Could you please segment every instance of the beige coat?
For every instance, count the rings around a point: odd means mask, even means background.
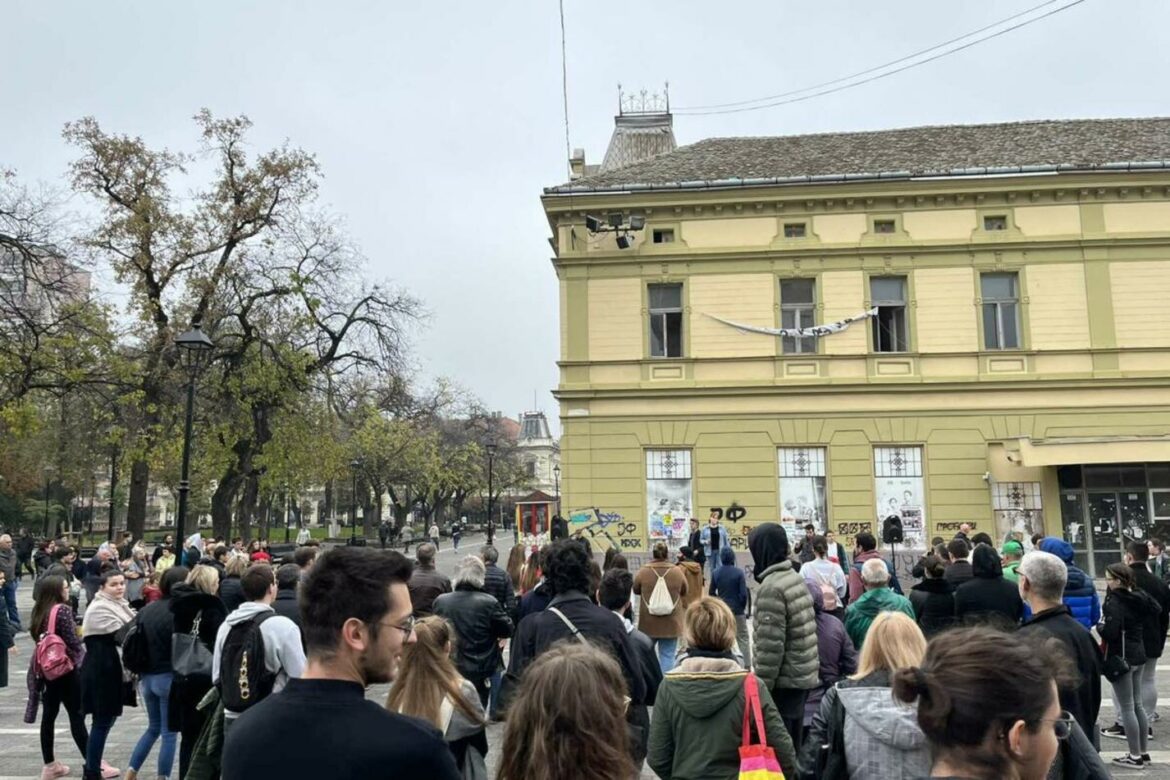
[[[666,560],[648,563],[640,569],[634,579],[633,592],[640,596],[638,628],[652,639],[665,639],[679,637],[683,632],[683,615],[686,607],[682,598],[687,592],[686,578],[681,570]],[[663,576],[671,597],[675,604],[673,614],[660,616],[651,615],[648,610],[648,602],[660,575]]]

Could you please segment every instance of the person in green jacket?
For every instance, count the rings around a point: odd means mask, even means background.
[[[664,678],[658,690],[651,718],[647,762],[661,780],[722,780],[737,776],[745,702],[745,683],[751,673],[740,666],[733,654],[736,632],[735,617],[721,599],[704,596],[687,609],[684,620],[684,634],[687,644],[686,654]],[[759,735],[752,724],[752,744],[765,743],[774,750],[786,778],[797,778],[798,769],[795,748],[767,686],[756,679],[764,725],[764,735]]]
[[[1009,538],[1004,544],[1000,552],[1002,560],[1003,575],[1004,579],[1018,585],[1019,581],[1018,566],[1019,568],[1024,552],[1021,542]]]
[[[846,631],[856,647],[860,650],[864,642],[865,637],[873,621],[879,613],[896,611],[904,613],[914,621],[915,613],[909,599],[893,592],[889,587],[890,576],[885,562],[879,559],[872,559],[862,564],[861,579],[865,588],[864,594],[856,601],[849,605],[845,618]]]

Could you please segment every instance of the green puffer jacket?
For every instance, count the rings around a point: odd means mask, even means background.
[[[845,619],[846,630],[855,647],[860,651],[870,627],[880,612],[903,612],[913,621],[917,619],[910,600],[885,587],[873,590],[869,590],[847,608]]]
[[[763,573],[761,584],[756,593],[754,612],[754,646],[753,663],[756,674],[768,689],[813,689],[819,685],[819,659],[815,616],[813,602],[804,579],[794,569],[791,561],[786,560],[768,567]]]
[[[747,672],[731,659],[687,657],[664,677],[658,691],[651,720],[647,762],[661,780],[724,780],[737,776],[745,700],[744,685]],[[797,762],[793,744],[768,689],[761,682],[758,686],[767,744],[772,747],[786,777],[797,778]],[[753,724],[751,741],[757,745],[760,740]]]

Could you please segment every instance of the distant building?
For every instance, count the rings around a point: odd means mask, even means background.
[[[519,414],[519,434],[516,440],[516,447],[529,479],[527,487],[533,491],[540,491],[550,496],[555,496],[558,485],[558,479],[554,470],[560,465],[560,455],[559,442],[551,434],[547,419],[543,412],[531,411]]]

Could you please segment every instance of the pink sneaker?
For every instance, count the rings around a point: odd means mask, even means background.
[[[41,775],[41,780],[54,780],[66,776],[70,773],[70,769],[59,761],[55,761],[44,766]]]
[[[104,760],[102,760],[100,766],[102,778],[109,780],[113,778],[118,778],[121,774],[121,770],[110,765]]]

